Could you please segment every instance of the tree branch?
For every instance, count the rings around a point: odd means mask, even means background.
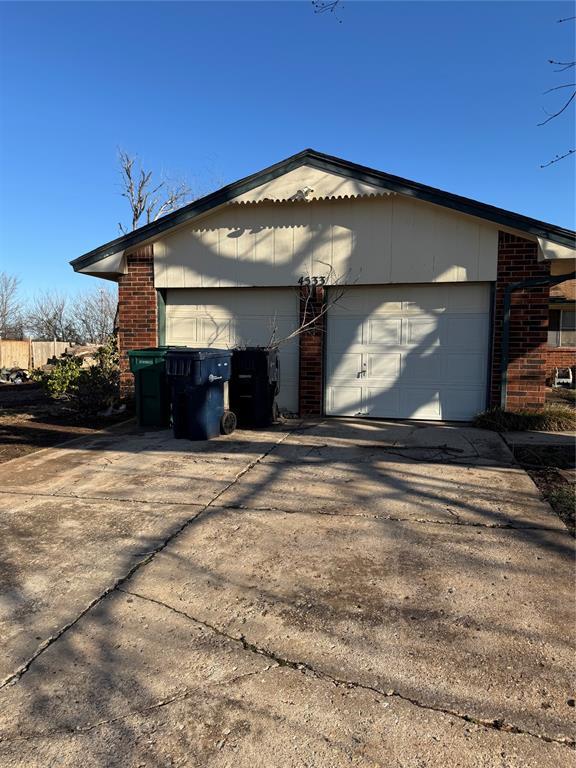
[[[576,90],[566,102],[562,107],[562,108],[555,113],[550,115],[546,120],[538,124],[539,127],[546,124],[560,115],[566,110],[571,103],[576,97]]]
[[[563,159],[576,153],[576,149],[571,149],[564,153],[560,155],[556,155],[553,159],[544,164],[540,165],[540,168],[545,168],[558,162]]]

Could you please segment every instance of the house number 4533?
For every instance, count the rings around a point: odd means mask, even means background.
[[[301,276],[297,282],[301,285],[324,285],[326,281],[326,277],[322,276],[311,276],[313,277],[305,276]]]

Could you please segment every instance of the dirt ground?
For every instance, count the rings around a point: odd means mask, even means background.
[[[562,520],[572,535],[576,535],[576,520],[575,487],[573,479],[576,471],[576,453],[574,446],[560,445],[548,445],[544,446],[517,446],[512,449],[516,459],[533,480],[544,497]]]
[[[27,382],[19,385],[11,384],[0,384],[0,463],[26,455],[40,449],[52,446],[83,435],[89,435],[119,421],[126,420],[129,415],[109,418],[81,417],[63,402],[55,401],[48,397],[36,382]]]

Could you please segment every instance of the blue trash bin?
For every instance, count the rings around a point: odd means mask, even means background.
[[[175,349],[169,349],[166,355],[166,372],[172,393],[172,420],[174,436],[179,439],[204,440],[218,436],[222,433],[229,434],[234,431],[236,420],[233,413],[224,409],[224,384],[230,379],[231,363],[231,351],[206,348],[196,348],[182,347]]]

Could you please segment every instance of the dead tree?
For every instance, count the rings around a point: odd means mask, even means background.
[[[113,333],[117,304],[117,293],[106,287],[98,287],[90,292],[79,295],[73,302],[73,311],[77,334],[83,343],[90,344],[104,344]]]
[[[121,180],[121,195],[127,199],[131,210],[131,230],[135,229],[142,224],[149,223],[181,207],[193,199],[192,191],[184,181],[175,181],[164,178],[158,184],[154,181],[152,171],[148,171],[143,168],[138,158],[120,149],[119,154],[119,161]],[[119,229],[122,234],[126,234],[129,229],[119,222]]]
[[[13,338],[17,339],[22,338],[24,331],[23,306],[19,296],[19,286],[20,282],[17,276],[11,275],[5,272],[0,272],[0,338]]]
[[[562,115],[575,103],[576,95],[576,83],[573,76],[570,82],[560,84],[551,88],[544,92],[545,95],[562,91],[564,97],[559,107],[555,108],[554,112],[546,112],[547,117],[537,125],[543,126]],[[560,73],[568,72],[571,74],[576,71],[576,60],[559,61],[551,58],[548,63],[556,68],[553,72]],[[576,153],[576,148],[572,148],[557,155],[553,158],[539,167],[543,168],[552,165]],[[572,22],[576,20],[576,16],[558,20],[558,23]]]
[[[70,306],[68,296],[57,291],[48,290],[36,294],[31,303],[26,320],[27,327],[31,335],[38,340],[54,340],[76,342],[81,341],[74,313]]]

